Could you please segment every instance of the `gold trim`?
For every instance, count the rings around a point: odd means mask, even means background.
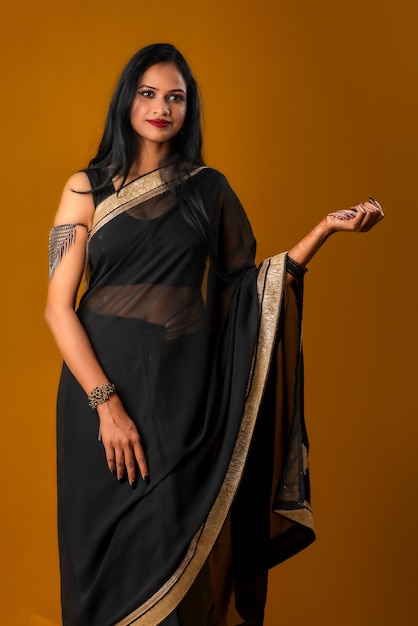
[[[305,500],[304,504],[304,508],[296,509],[293,510],[289,509],[275,509],[274,512],[279,515],[298,524],[314,530],[313,517],[312,511],[309,503]]]
[[[260,306],[260,324],[257,348],[253,364],[252,377],[238,436],[224,482],[203,526],[191,543],[188,553],[169,581],[144,604],[114,626],[154,626],[159,623],[173,611],[187,592],[210,553],[227,516],[243,472],[266,382],[270,365],[282,303],[283,287],[286,268],[286,254],[282,253],[265,261],[260,269],[257,282],[258,295]]]
[[[148,611],[158,602],[162,599],[167,592],[174,586],[186,569],[196,551],[196,547],[200,536],[202,533],[203,525],[202,525],[191,541],[185,557],[175,572],[161,588],[147,601],[133,613],[132,613],[125,618],[118,622],[115,626],[126,626],[130,624],[145,623],[149,624],[149,626],[153,626],[155,622],[139,622],[138,619]],[[184,595],[179,593],[177,602],[173,609],[175,608]],[[135,613],[138,617],[135,621],[131,621],[132,617]]]
[[[90,239],[105,225],[117,216],[135,206],[137,206],[139,201],[144,202],[154,197],[167,191],[169,188],[168,183],[162,181],[161,172],[169,172],[169,166],[165,168],[152,172],[133,181],[108,197],[98,205],[94,213]],[[201,170],[206,168],[206,166],[202,166],[194,169],[178,180],[179,183],[194,175],[198,174]]]

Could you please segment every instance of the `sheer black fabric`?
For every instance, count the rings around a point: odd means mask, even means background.
[[[255,241],[244,210],[224,177],[214,169],[198,168],[190,179],[178,181],[182,192],[175,196],[154,172],[127,185],[118,193],[111,187],[101,188],[106,172],[87,170],[98,206],[88,248],[89,285],[77,312],[100,362],[142,436],[150,469],[150,485],[140,481],[136,490],[120,484],[107,469],[103,447],[97,440],[98,419],[88,406],[86,395],[64,364],[58,394],[58,500],[63,626],[156,626],[263,626],[268,568],[296,553],[314,539],[309,500],[308,444],[303,417],[303,382],[301,343],[301,277],[283,294],[285,254],[264,262],[258,271],[254,265]],[[176,199],[192,195],[194,200],[186,208]],[[189,214],[195,202],[202,203],[196,215]]]
[[[243,209],[222,174],[208,168],[197,174],[208,221],[205,240],[187,223],[173,195],[168,190],[117,215],[93,235],[89,243],[90,284],[78,307],[78,316],[107,375],[114,384],[129,415],[135,421],[145,445],[151,480],[149,486],[141,482],[135,491],[117,482],[107,469],[102,445],[97,440],[98,419],[88,406],[85,394],[64,364],[58,396],[58,464],[59,532],[64,626],[112,626],[142,604],[167,581],[183,557],[193,536],[200,528],[222,484],[239,428],[258,325],[258,308],[254,259],[255,241]]]

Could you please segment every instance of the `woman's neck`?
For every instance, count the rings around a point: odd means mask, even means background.
[[[138,156],[135,159],[128,176],[134,178],[155,170],[159,168],[161,161],[168,151],[169,147],[168,143],[144,142],[139,146]]]
[[[168,144],[149,143],[141,145],[138,156],[135,158],[125,182],[122,176],[118,176],[113,179],[113,184],[117,189],[122,183],[125,185],[136,179],[153,171],[159,168],[162,159],[168,151]]]

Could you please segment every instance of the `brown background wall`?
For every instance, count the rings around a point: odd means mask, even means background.
[[[47,274],[47,236],[65,178],[87,163],[98,142],[109,98],[121,68],[136,49],[154,41],[173,41],[191,62],[203,94],[207,162],[225,173],[245,205],[259,240],[259,258],[288,248],[328,210],[344,208],[373,194],[386,207],[387,220],[369,235],[336,235],[312,263],[307,277],[304,333],[307,371],[306,408],[312,448],[313,498],[318,536],[314,546],[272,572],[266,626],[378,626],[415,624],[417,604],[417,507],[416,312],[415,307],[417,212],[416,200],[418,5],[415,0],[300,0],[296,2],[277,0],[143,3],[139,1],[77,0],[3,3],[1,10],[1,170],[2,186],[1,267],[2,300],[1,379],[0,623],[9,626],[58,626],[59,612],[55,517],[54,402],[60,359],[43,319]]]

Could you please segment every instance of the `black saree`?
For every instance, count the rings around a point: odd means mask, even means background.
[[[138,429],[145,444],[150,473],[150,485],[141,482],[135,491],[117,482],[107,469],[102,445],[97,441],[98,418],[89,409],[84,392],[64,364],[58,398],[58,476],[59,532],[64,626],[157,625],[169,616],[173,624],[179,623],[175,612],[204,564],[209,564],[212,593],[207,624],[227,625],[228,591],[234,590],[240,620],[262,619],[265,571],[313,540],[307,477],[307,442],[303,422],[300,335],[300,304],[292,287],[283,300],[286,255],[268,260],[258,272],[253,262],[255,243],[245,212],[223,176],[210,168],[198,168],[177,185],[197,185],[207,218],[205,239],[186,221],[177,200],[157,171],[130,183],[118,193],[112,193],[98,204],[88,247],[90,283],[77,312],[101,364]],[[247,549],[255,528],[257,535],[256,550]]]

